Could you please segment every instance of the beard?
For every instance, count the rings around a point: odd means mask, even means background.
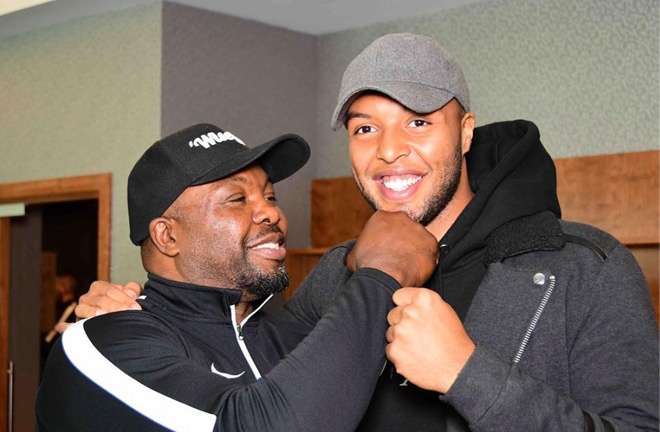
[[[232,279],[235,287],[239,287],[246,293],[257,298],[263,298],[275,293],[283,291],[289,284],[289,277],[284,265],[284,261],[280,261],[275,269],[267,270],[253,264],[246,258],[248,253],[245,253],[242,260],[235,262],[232,269],[233,274]],[[267,234],[271,232],[282,233],[278,226],[273,225],[262,230],[259,234],[259,236]],[[246,251],[249,239],[245,239],[243,246]]]
[[[283,291],[289,284],[289,277],[284,266],[284,262],[280,262],[277,268],[273,270],[266,271],[251,265],[246,261],[244,268],[237,269],[234,278],[235,286],[240,287],[247,293],[255,297],[260,298],[268,297],[272,294]]]
[[[424,226],[426,226],[438,217],[453,199],[459,187],[462,170],[462,150],[460,140],[456,146],[447,165],[443,169],[441,173],[439,183],[434,186],[435,193],[429,197],[423,202],[419,211],[408,207],[400,209],[405,213],[413,220]],[[356,175],[353,176],[361,193],[370,206],[375,210],[379,210],[379,207],[374,197],[369,195]]]

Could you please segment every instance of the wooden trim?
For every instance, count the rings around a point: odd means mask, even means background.
[[[98,199],[98,238],[97,279],[102,280],[110,280],[111,224],[111,173],[102,174],[13,183],[0,184],[0,204],[15,202],[23,202],[28,204],[62,202],[94,199]]]
[[[313,248],[311,249],[295,249],[287,250],[287,254],[285,260],[285,264],[289,277],[289,285],[284,292],[284,301],[288,300],[307,275],[311,272],[314,267],[319,261],[328,248]]]
[[[557,171],[557,192],[561,206],[563,219],[591,224],[611,234],[627,246],[659,244],[660,238],[660,223],[659,180],[660,152],[656,150],[649,151],[555,159]]]
[[[340,177],[327,179],[313,179],[311,186],[311,222],[310,231],[312,248],[326,248],[358,236],[367,220],[371,217],[374,211],[364,199],[352,177]]]
[[[22,202],[28,204],[40,204],[95,199],[98,203],[97,273],[97,278],[101,280],[110,280],[111,222],[111,173],[102,174],[14,183],[0,184],[0,204],[16,202]],[[2,371],[0,378],[0,430],[8,424],[8,413],[7,409],[8,399],[7,391],[8,385],[7,367],[9,359],[8,355],[9,343],[9,314],[10,218],[0,218],[0,367]]]
[[[9,358],[8,353],[9,331],[9,280],[10,258],[10,219],[6,218],[0,218],[0,372],[0,430],[8,425],[8,412],[6,408],[8,405],[8,368]]]

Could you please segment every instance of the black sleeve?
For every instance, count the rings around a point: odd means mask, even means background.
[[[197,425],[193,428],[181,426],[181,430],[268,431],[353,431],[366,409],[384,361],[386,315],[392,306],[391,295],[399,286],[395,280],[378,270],[362,268],[340,290],[333,304],[306,339],[281,362],[257,382],[239,385],[223,379],[189,359],[181,346],[172,342],[172,332],[153,320],[149,323],[138,318],[143,327],[136,330],[134,322],[124,328],[112,328],[118,335],[114,338],[113,357],[120,353],[124,358],[115,364],[148,389],[138,400],[147,404],[149,398],[185,401],[182,407],[160,401],[160,409],[170,413],[181,408],[175,416],[180,424]],[[61,412],[74,418],[84,416],[112,417],[106,425],[110,431],[124,418],[115,405],[100,403],[81,403],[84,394],[94,394],[76,382],[75,387],[52,377],[65,376],[57,371],[46,371],[51,378],[44,380],[37,405],[37,415],[43,430],[56,430],[46,427],[53,414],[48,412],[52,404],[45,398],[56,386],[61,391],[78,394],[78,405]],[[159,425],[153,428],[141,427],[140,431],[161,430]],[[106,407],[112,407],[114,418],[106,412]],[[171,429],[180,430],[178,425],[167,424]],[[141,406],[131,406],[144,415]],[[85,412],[91,406],[95,406],[94,413]],[[125,315],[139,318],[140,312]],[[122,384],[112,381],[108,387]],[[89,430],[69,427],[69,430]],[[98,424],[96,430],[104,430]],[[103,360],[89,359],[94,362]]]
[[[348,281],[352,275],[348,270],[345,264],[346,257],[354,242],[349,241],[332,248],[326,252],[319,262],[296,290],[292,298],[286,302],[282,311],[273,318],[277,323],[278,327],[291,331],[309,333],[327,310],[340,290],[340,287]]]

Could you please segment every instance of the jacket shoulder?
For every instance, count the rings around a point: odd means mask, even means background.
[[[614,249],[622,244],[615,237],[603,230],[594,226],[588,224],[576,222],[560,220],[559,222],[566,242],[580,245],[589,249],[603,261],[611,254]]]

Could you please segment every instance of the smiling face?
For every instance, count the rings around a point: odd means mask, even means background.
[[[367,93],[356,98],[348,110],[346,126],[349,138],[349,150],[354,177],[363,195],[374,208],[389,211],[404,211],[413,219],[423,224],[440,240],[472,197],[468,181],[464,156],[470,147],[474,125],[473,113],[465,113],[454,99],[437,111],[423,115],[410,111],[397,102],[381,94]]]
[[[173,258],[178,280],[208,286],[242,289],[244,293],[244,300],[257,299],[282,290],[288,285],[288,277],[284,268],[285,244],[287,229],[286,219],[277,205],[273,187],[262,167],[252,166],[229,177],[210,183],[186,189],[169,208],[162,217],[154,220],[151,224],[155,230],[155,238],[159,237],[158,221],[169,226],[169,236],[173,241],[166,253]]]

